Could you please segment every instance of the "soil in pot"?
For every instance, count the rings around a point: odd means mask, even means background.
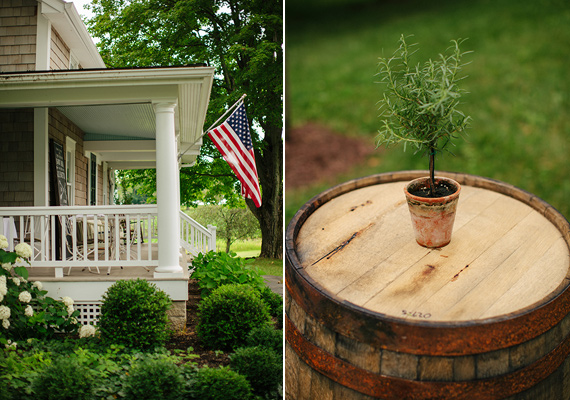
[[[457,191],[457,187],[444,181],[438,181],[435,186],[435,194],[433,197],[430,191],[429,185],[418,185],[414,187],[411,187],[408,189],[409,193],[415,196],[426,198],[436,198],[449,196]]]

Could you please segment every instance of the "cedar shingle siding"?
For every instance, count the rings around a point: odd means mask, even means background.
[[[39,4],[33,0],[8,0],[0,2],[0,72],[10,72],[34,70],[35,69],[37,9]]]
[[[32,109],[12,110],[0,109],[0,206],[33,206],[34,200],[33,165],[33,127],[34,113]]]

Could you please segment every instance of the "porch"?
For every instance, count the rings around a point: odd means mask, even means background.
[[[112,206],[9,207],[0,208],[0,233],[7,237],[10,251],[19,243],[28,243],[32,249],[32,256],[28,268],[30,280],[41,281],[49,296],[55,298],[68,296],[74,299],[76,308],[81,309],[80,322],[87,323],[98,317],[101,297],[114,282],[121,279],[146,279],[167,293],[174,300],[173,314],[180,313],[179,319],[184,319],[183,309],[187,299],[189,274],[188,265],[192,258],[199,253],[216,249],[216,228],[212,226],[204,227],[179,210],[180,242],[178,258],[181,272],[175,273],[158,272],[159,260],[158,210],[156,205]],[[176,320],[176,315],[171,315],[171,319]]]

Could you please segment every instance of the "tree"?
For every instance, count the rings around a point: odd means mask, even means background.
[[[282,120],[283,98],[283,32],[282,1],[244,0],[94,0],[91,9],[95,15],[88,23],[91,33],[100,40],[98,44],[105,63],[110,67],[165,66],[203,63],[216,67],[216,76],[211,96],[207,123],[211,124],[245,92],[248,117],[255,129],[251,129],[262,196],[262,207],[256,208],[250,200],[246,201],[248,207],[259,221],[262,237],[261,257],[282,258],[283,156]],[[206,139],[196,165],[181,171],[181,200],[183,204],[195,204],[199,201],[213,203],[222,195],[231,204],[237,203],[238,181],[211,142]],[[154,175],[139,171],[130,174],[133,179],[145,182],[144,187],[149,187]]]
[[[226,243],[226,253],[230,252],[231,246],[236,240],[251,239],[249,238],[259,237],[259,223],[249,210],[244,207],[240,208],[232,208],[219,205],[209,205],[201,206],[189,212],[190,216],[202,224],[214,224],[217,228],[217,237],[224,239]]]

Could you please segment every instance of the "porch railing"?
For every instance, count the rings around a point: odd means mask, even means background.
[[[211,225],[206,228],[201,225],[191,218],[184,212],[180,210],[180,222],[181,236],[180,234],[181,245],[187,252],[195,256],[199,253],[204,253],[211,250],[216,251],[216,227]]]
[[[31,267],[56,267],[56,277],[62,277],[64,273],[69,274],[72,267],[94,268],[98,270],[107,267],[108,274],[113,267],[158,267],[158,222],[156,205],[131,205],[125,206],[111,205],[107,206],[16,207],[8,207],[0,208],[0,233],[7,237],[10,251],[19,243],[27,243],[32,247]],[[209,225],[207,229],[180,211],[180,246],[192,255],[216,249],[216,228]]]

